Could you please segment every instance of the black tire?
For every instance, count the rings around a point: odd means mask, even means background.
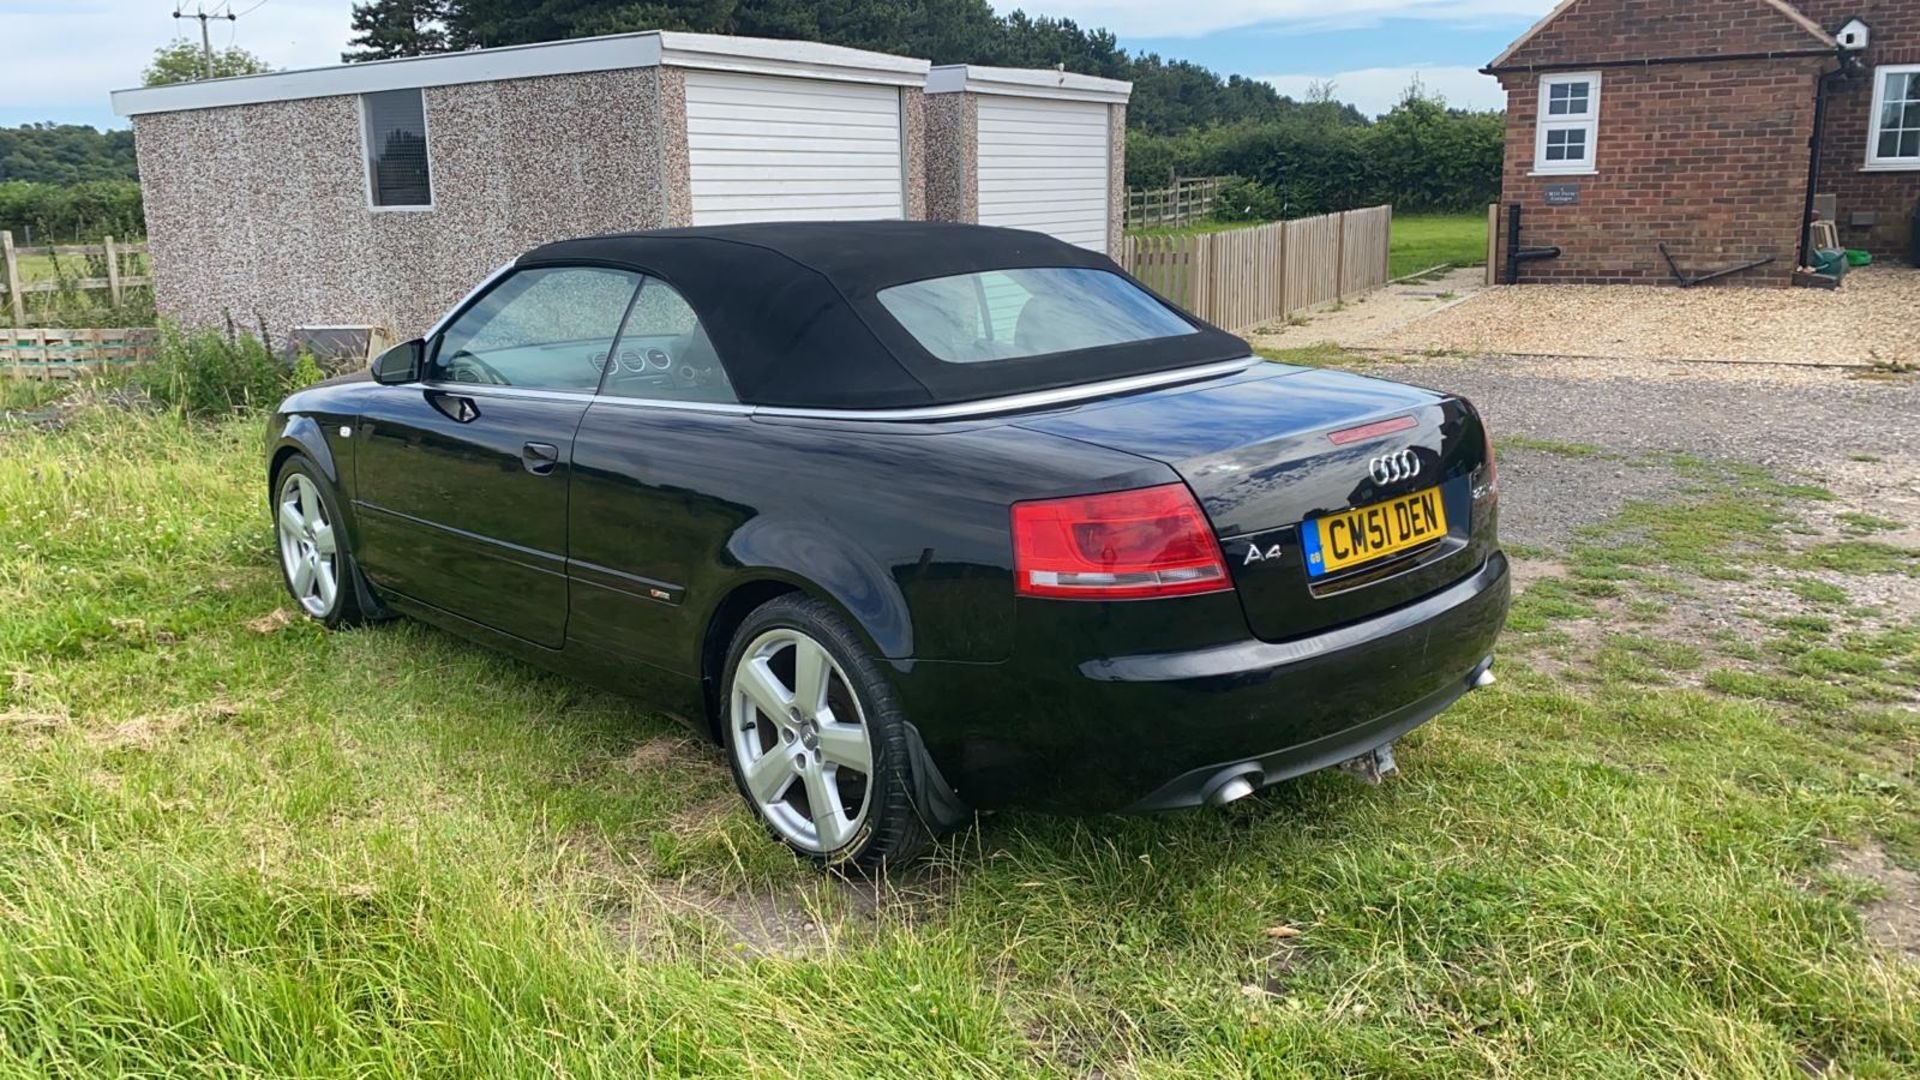
[[[284,586],[301,614],[321,622],[330,629],[343,629],[364,624],[374,617],[365,600],[368,595],[348,539],[337,493],[322,471],[305,455],[296,453],[286,459],[271,480],[269,491],[270,510],[274,515],[275,542],[274,553]],[[324,507],[325,519],[330,526],[335,552],[334,593],[332,603],[319,611],[314,610],[296,587],[283,551],[283,529],[279,517],[285,491],[295,477],[303,477]]]
[[[720,694],[720,725],[731,771],[743,798],[773,838],[822,868],[873,874],[907,863],[930,847],[934,833],[915,805],[905,717],[884,672],[855,633],[830,605],[800,593],[775,598],[753,611],[735,632],[727,653]],[[756,737],[734,722],[735,683],[741,660],[750,646],[776,631],[797,631],[818,642],[838,666],[840,678],[831,682],[855,695],[866,728],[872,768],[866,779],[865,814],[850,838],[831,850],[813,850],[790,839],[761,808],[744,775],[737,739]]]

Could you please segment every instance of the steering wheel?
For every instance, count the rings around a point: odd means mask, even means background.
[[[469,351],[463,349],[456,352],[444,362],[450,378],[455,382],[475,383],[484,382],[495,385],[511,385],[511,381],[495,368]],[[486,378],[480,379],[472,377],[477,372]]]

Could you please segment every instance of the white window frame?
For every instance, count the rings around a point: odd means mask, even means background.
[[[1601,74],[1597,71],[1588,72],[1545,74],[1540,77],[1538,89],[1535,149],[1533,175],[1591,175],[1597,172],[1597,142],[1601,96]],[[1548,111],[1551,87],[1582,82],[1589,84],[1588,112],[1582,117],[1564,119],[1551,117]],[[1549,131],[1580,130],[1585,132],[1585,160],[1575,162],[1549,161],[1546,154]]]
[[[1920,74],[1920,64],[1877,65],[1873,74],[1874,81],[1864,169],[1870,171],[1920,171],[1920,157],[1881,157],[1878,153],[1878,146],[1882,132],[1881,124],[1888,76],[1898,74]]]
[[[359,115],[362,140],[362,157],[366,204],[371,212],[430,212],[434,210],[437,196],[432,159],[433,140],[430,128],[425,88],[412,88],[420,95],[421,103],[422,135],[425,142],[425,162],[427,173],[428,202],[424,204],[402,205],[379,205],[376,201],[374,178],[374,158],[371,150],[368,98],[372,91],[357,95],[356,105]]]

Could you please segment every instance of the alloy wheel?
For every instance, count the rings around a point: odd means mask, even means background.
[[[743,652],[734,673],[729,711],[732,751],[746,790],[760,812],[782,838],[802,850],[824,854],[840,849],[858,832],[867,815],[872,787],[872,747],[861,706],[841,668],[821,643],[799,630],[781,628],[759,635]]]
[[[324,503],[316,485],[308,476],[296,471],[288,474],[280,489],[277,511],[277,529],[281,558],[292,595],[311,616],[324,619],[335,607],[340,580],[337,540]]]

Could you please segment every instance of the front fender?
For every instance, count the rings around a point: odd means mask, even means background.
[[[357,538],[357,529],[352,509],[351,477],[345,474],[319,422],[306,414],[276,414],[269,424],[266,451],[267,496],[270,503],[273,497],[272,486],[281,464],[295,451],[310,459],[338,494],[341,514],[345,517],[349,538]]]
[[[751,575],[787,581],[802,588],[821,593],[844,612],[882,658],[897,659],[914,656],[913,628],[905,598],[892,576],[857,543],[824,523],[756,517],[741,527],[730,539],[726,549],[739,566]]]

